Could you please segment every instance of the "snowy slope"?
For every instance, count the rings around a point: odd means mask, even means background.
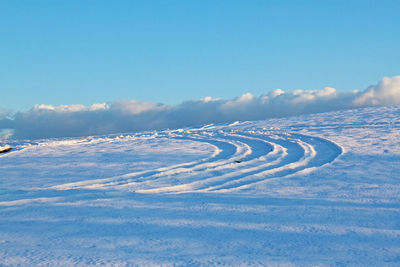
[[[0,264],[5,265],[170,265],[260,265],[317,266],[346,265],[399,266],[400,259],[400,107],[380,107],[318,114],[287,118],[180,129],[118,135],[11,142],[12,151],[0,155]]]

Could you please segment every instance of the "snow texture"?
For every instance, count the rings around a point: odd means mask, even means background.
[[[0,155],[0,265],[9,266],[21,265],[82,266],[106,265],[113,266],[139,265],[144,266],[235,266],[239,265],[274,266],[400,266],[400,106],[358,109],[259,121],[209,125],[173,130],[153,131],[129,134],[5,142],[0,143],[0,147],[12,146],[13,150]]]

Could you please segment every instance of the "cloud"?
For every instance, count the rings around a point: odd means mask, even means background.
[[[376,85],[368,87],[365,91],[337,92],[334,88],[328,87],[318,90],[295,90],[291,92],[285,92],[281,89],[277,89],[267,94],[258,96],[248,93],[231,100],[224,100],[210,97],[206,97],[200,100],[187,101],[175,106],[129,100],[120,100],[109,103],[98,103],[91,106],[77,105],[62,105],[58,106],[46,105],[35,105],[31,110],[11,115],[0,109],[0,132],[13,132],[13,138],[20,139],[30,139],[72,136],[81,136],[150,130],[156,129],[175,128],[212,123],[230,122],[238,120],[257,120],[275,117],[280,117],[361,107],[400,104],[400,75],[391,78],[385,77]]]
[[[154,111],[162,111],[168,109],[168,107],[164,105],[145,102],[141,102],[134,100],[116,100],[112,105],[112,109],[128,115],[134,115],[147,112]]]
[[[388,77],[384,77],[377,85],[368,87],[361,95],[354,100],[354,104],[359,106],[363,106],[368,105],[366,106],[385,105],[395,105],[400,104],[400,76],[396,76],[392,78]]]
[[[34,106],[33,110],[38,112],[45,111],[53,111],[62,113],[63,112],[71,112],[88,111],[105,110],[109,109],[108,105],[105,103],[96,103],[89,107],[79,104],[65,105],[55,106],[42,104],[38,104]]]

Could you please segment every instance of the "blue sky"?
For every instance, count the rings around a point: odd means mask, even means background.
[[[7,1],[1,0],[0,5],[0,77],[1,108],[15,111],[28,110],[36,104],[82,104],[87,105],[121,99],[131,99],[175,105],[183,101],[208,96],[230,99],[247,92],[260,95],[279,88],[289,91],[296,89],[319,89],[330,86],[340,90],[364,89],[384,77],[398,75],[400,58],[399,47],[400,1],[164,1]]]

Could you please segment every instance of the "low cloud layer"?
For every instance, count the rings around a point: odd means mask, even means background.
[[[388,105],[400,105],[400,75],[391,78],[385,77],[376,85],[369,87],[363,91],[338,92],[333,88],[327,87],[321,90],[297,90],[287,93],[280,89],[276,89],[268,94],[257,97],[249,93],[243,95],[232,100],[224,100],[207,97],[200,100],[184,102],[180,105],[174,106],[129,100],[120,100],[110,103],[94,104],[88,107],[83,105],[63,105],[59,106],[43,105],[38,105],[26,112],[21,112],[11,115],[0,109],[0,132],[12,132],[11,138],[22,139],[30,139],[71,136],[81,136],[140,131],[147,130],[184,127],[212,123],[230,122],[238,120],[257,120],[275,117],[280,117],[361,107]]]

